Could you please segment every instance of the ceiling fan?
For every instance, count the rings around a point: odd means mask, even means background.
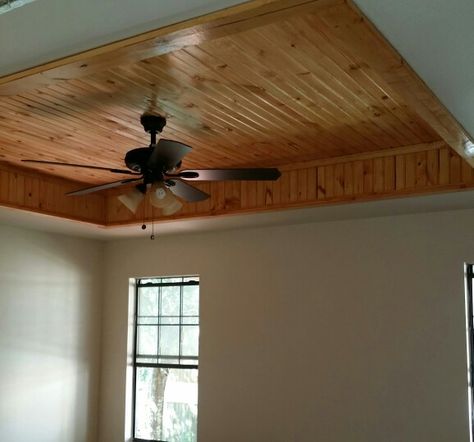
[[[157,143],[157,134],[161,133],[166,123],[166,119],[162,116],[150,114],[143,114],[140,119],[145,131],[149,133],[151,138],[149,147],[140,147],[128,151],[125,156],[125,164],[129,170],[87,165],[38,160],[21,160],[25,162],[74,167],[108,171],[112,173],[131,175],[132,177],[104,184],[87,187],[65,194],[69,195],[81,195],[131,184],[136,184],[130,191],[119,196],[119,200],[134,214],[148,191],[150,191],[150,201],[153,206],[161,209],[164,215],[170,215],[181,209],[182,203],[177,197],[189,202],[195,202],[207,199],[210,195],[187,183],[187,181],[255,180],[277,180],[281,174],[277,168],[218,169],[179,170],[184,156],[191,151],[191,147],[179,142],[161,138]]]

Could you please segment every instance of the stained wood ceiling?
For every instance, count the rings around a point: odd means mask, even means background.
[[[350,4],[334,0],[317,1],[250,2],[247,6],[162,33],[139,37],[131,42],[77,57],[0,79],[0,158],[10,168],[26,166],[21,159],[37,159],[118,167],[122,167],[124,154],[132,148],[147,145],[149,141],[139,122],[140,115],[146,111],[166,115],[168,122],[162,136],[190,144],[194,149],[185,159],[184,166],[188,168],[281,166],[381,151],[400,147],[445,141],[457,150],[464,136],[462,129],[396,53]],[[31,170],[91,184],[114,180],[109,172],[31,165]]]

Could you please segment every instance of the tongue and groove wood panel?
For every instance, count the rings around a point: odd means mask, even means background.
[[[0,97],[0,160],[19,165],[21,159],[29,158],[122,167],[124,154],[131,148],[147,145],[148,139],[139,123],[139,116],[146,110],[166,115],[169,121],[162,135],[192,145],[193,151],[184,159],[184,166],[191,168],[221,167],[274,166],[430,142],[440,140],[439,135],[399,98],[391,93],[382,79],[373,72],[371,66],[363,64],[340,42],[339,33],[319,17],[327,8],[321,7],[312,10],[307,7],[297,13],[279,16],[277,21],[255,26],[241,27],[241,31],[215,38],[199,39],[198,43],[162,55],[104,69],[79,78],[55,82],[49,86]],[[108,172],[66,169],[59,167],[30,165],[37,170],[91,184],[103,183],[113,179]],[[368,29],[366,37],[368,43],[377,38]]]

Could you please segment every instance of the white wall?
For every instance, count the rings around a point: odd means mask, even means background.
[[[207,234],[115,241],[106,245],[106,283],[104,305],[102,374],[99,441],[116,442],[123,440],[127,341],[128,277],[198,273],[201,277],[201,315],[199,436],[201,442],[291,442],[468,441],[463,262],[474,261],[474,210],[469,210],[223,232]]]
[[[100,327],[103,243],[0,225],[0,440],[7,442],[96,442],[97,433]]]

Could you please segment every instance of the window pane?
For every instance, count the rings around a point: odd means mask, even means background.
[[[138,317],[138,324],[141,325],[155,325],[155,327],[158,323],[158,317],[156,316],[144,316],[142,317]]]
[[[172,278],[162,278],[162,283],[178,283],[182,282],[182,277],[176,277]]]
[[[163,364],[179,364],[180,362],[181,361],[177,358],[171,357],[161,357],[158,359],[158,363]]]
[[[198,370],[192,369],[137,368],[136,420],[136,437],[146,439],[164,440],[168,442],[195,442],[197,438],[197,403],[198,395],[197,382]]]
[[[199,313],[199,286],[183,286],[183,315],[197,316]]]
[[[160,347],[159,351],[160,355],[169,356],[179,356],[179,326],[160,326]]]
[[[157,357],[142,357],[138,355],[137,356],[136,362],[139,363],[158,363],[158,361]]]
[[[156,354],[157,350],[157,343],[158,331],[157,327],[153,326],[138,326],[138,354],[145,355],[152,355]]]
[[[199,323],[199,318],[196,316],[189,317],[189,316],[187,317],[182,317],[182,325],[198,325]]]
[[[138,316],[148,316],[157,315],[158,307],[158,288],[154,287],[142,287],[139,292],[138,307]]]
[[[199,327],[198,326],[182,326],[182,356],[198,356]]]
[[[179,316],[170,316],[168,317],[161,317],[160,320],[160,324],[165,325],[179,325],[179,320],[180,320]]]
[[[160,315],[165,316],[180,316],[180,286],[166,286],[161,288],[162,297],[161,302],[161,308]]]

